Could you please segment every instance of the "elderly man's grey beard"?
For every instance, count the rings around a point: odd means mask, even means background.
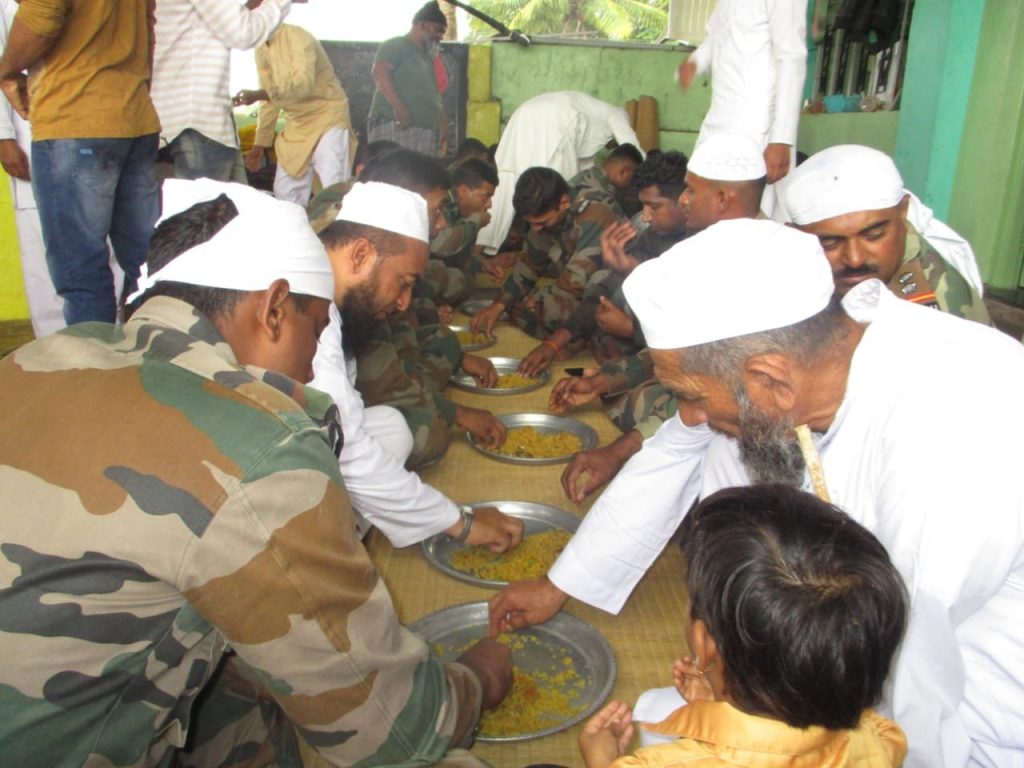
[[[745,392],[741,390],[735,395],[739,407],[738,420],[740,431],[739,444],[740,454],[752,482],[759,484],[768,483],[780,483],[800,488],[804,479],[805,463],[791,423],[787,420],[775,421],[765,412],[752,403]]]

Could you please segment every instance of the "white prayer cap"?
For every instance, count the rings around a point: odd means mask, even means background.
[[[838,145],[818,152],[789,173],[784,189],[785,202],[793,222],[799,225],[810,224],[853,212],[885,209],[894,207],[900,203],[906,193],[901,176],[893,161],[887,154],[863,145]]]
[[[739,134],[715,133],[698,144],[687,164],[687,170],[703,178],[720,181],[747,181],[759,179],[766,176],[767,172],[762,149],[750,138]]]
[[[813,316],[827,306],[834,292],[832,272],[817,238],[770,220],[736,219],[722,221],[675,245],[668,252],[637,267],[624,283],[625,297],[640,322],[650,349],[678,349],[788,326]]]
[[[345,195],[336,220],[366,225],[424,242],[429,242],[429,232],[428,211],[425,199],[419,194],[395,185],[372,181],[355,183]]]
[[[199,203],[211,201],[224,194],[233,202],[239,213],[210,239],[182,253],[152,275],[143,264],[136,291],[127,301],[133,301],[159,282],[170,281],[202,286],[243,291],[263,291],[277,279],[286,278],[293,293],[334,300],[334,277],[324,246],[311,229],[304,209],[296,204],[279,200],[246,185],[216,181],[204,178],[197,180],[167,179],[163,185],[163,211],[159,224]]]

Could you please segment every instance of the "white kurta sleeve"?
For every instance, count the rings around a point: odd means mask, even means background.
[[[655,435],[645,442],[640,452],[630,459],[585,517],[578,530],[549,572],[549,579],[564,592],[591,605],[613,613],[618,613],[636,585],[662,551],[697,496],[704,452],[714,433],[707,427],[688,428],[676,417],[665,422]]]
[[[775,87],[773,115],[767,142],[796,145],[799,119],[806,73],[806,21],[807,5],[806,0],[774,0],[770,5],[769,25],[773,58],[775,63]]]
[[[626,111],[617,109],[609,113],[608,119],[608,123],[612,136],[618,144],[631,144],[643,153],[638,137],[630,124]]]
[[[230,48],[246,50],[264,43],[282,23],[290,8],[291,0],[265,0],[254,10],[250,10],[235,0],[189,0],[209,30],[225,45]]]
[[[339,468],[353,506],[371,524],[379,528],[395,547],[405,547],[419,542],[456,524],[459,519],[459,508],[438,490],[422,482],[418,475],[405,469],[398,460],[367,432],[363,424],[364,403],[348,377],[341,342],[341,321],[337,310],[332,305],[330,323],[320,338],[314,364],[315,377],[311,385],[330,395],[339,409],[344,442],[339,461]]]

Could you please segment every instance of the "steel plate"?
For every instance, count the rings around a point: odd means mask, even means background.
[[[534,502],[514,501],[489,501],[475,503],[469,506],[475,509],[482,507],[496,507],[504,514],[521,519],[524,523],[524,536],[554,529],[576,532],[580,520],[570,513],[552,506]],[[427,561],[443,572],[457,579],[473,584],[483,586],[501,587],[509,582],[483,579],[451,566],[451,555],[467,546],[455,543],[446,535],[442,533],[431,537],[422,542],[421,546]]]
[[[488,348],[496,343],[498,337],[494,334],[491,334],[485,342],[475,343],[460,346],[464,352],[472,352]],[[467,325],[450,325],[449,328],[454,333],[464,332],[471,333],[471,328]]]
[[[515,413],[513,414],[496,414],[497,418],[508,428],[532,426],[541,432],[551,433],[565,431],[575,434],[582,442],[581,451],[590,450],[597,446],[597,434],[593,428],[573,418],[540,413]],[[474,449],[493,459],[511,464],[542,465],[553,464],[568,461],[572,454],[557,457],[543,458],[530,458],[509,456],[490,451],[478,444],[473,435],[467,431],[466,436],[469,443]]]
[[[507,388],[488,388],[479,386],[476,380],[469,374],[459,369],[450,379],[451,384],[457,388],[481,394],[496,395],[513,395],[533,391],[547,384],[550,379],[550,371],[546,370],[537,375],[534,382],[526,386]],[[492,363],[498,375],[516,373],[522,359],[505,357],[490,357],[489,359]]]
[[[547,622],[518,632],[536,637],[540,642],[519,650],[513,650],[513,663],[526,673],[551,671],[566,656],[571,658],[578,676],[585,684],[573,701],[579,710],[561,722],[537,731],[505,736],[494,736],[482,731],[477,737],[480,741],[497,742],[523,741],[553,734],[571,727],[594,713],[605,701],[614,687],[617,671],[615,656],[608,642],[595,627],[563,611]],[[454,661],[460,650],[476,640],[487,636],[487,602],[453,606],[428,615],[408,627],[420,635],[436,650],[443,661]]]
[[[491,305],[495,300],[491,298],[470,298],[459,305],[457,309],[463,314],[471,317],[481,310]],[[498,318],[503,318],[507,316],[504,310]]]

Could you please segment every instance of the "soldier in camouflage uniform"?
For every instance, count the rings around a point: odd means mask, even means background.
[[[335,220],[341,207],[342,200],[355,180],[349,180],[327,186],[315,195],[307,206],[307,213],[311,227],[318,234]],[[386,140],[358,144],[353,172],[354,178],[358,179],[365,165],[372,162],[390,152],[401,148],[398,143]]]
[[[623,203],[633,188],[632,180],[637,168],[644,162],[643,156],[635,146],[627,143],[617,146],[600,165],[595,165],[579,173],[568,181],[573,201],[587,200],[603,203],[612,209],[618,218],[623,219],[629,218]]]
[[[509,270],[503,281],[498,299],[475,315],[472,321],[473,330],[491,332],[497,319],[507,308],[511,319],[532,337],[544,339],[564,324],[581,300],[587,284],[602,267],[600,233],[618,218],[606,204],[583,199],[578,202],[572,200],[568,184],[558,173],[548,168],[534,167],[523,173],[518,180],[514,197],[515,210],[530,226],[524,254]],[[548,285],[537,285],[542,278],[553,278]]]
[[[0,670],[0,742],[5,766],[327,765],[445,764],[448,750],[470,743],[481,703],[488,703],[484,669],[506,666],[507,655],[483,645],[460,664],[441,665],[420,638],[401,627],[384,584],[358,539],[335,457],[343,439],[336,408],[326,396],[303,385],[334,288],[330,265],[298,209],[270,198],[255,203],[238,190],[178,213],[182,199],[165,185],[165,217],[152,240],[146,290],[123,328],[98,323],[82,324],[24,347],[0,362],[0,391],[7,419],[0,447],[0,486],[8,502],[0,516],[0,645],[5,662]],[[99,402],[112,403],[131,418],[110,418]],[[250,219],[232,228],[234,204]],[[225,288],[231,286],[270,285],[261,291]],[[287,206],[280,220],[270,206]]]
[[[519,370],[526,376],[535,376],[547,368],[561,351],[571,349],[578,340],[587,340],[599,362],[634,354],[645,346],[642,336],[631,321],[621,287],[630,270],[639,263],[658,256],[686,236],[686,216],[678,200],[685,185],[687,158],[679,152],[654,153],[636,170],[635,179],[643,206],[638,223],[615,223],[606,228],[600,238],[602,263],[611,268],[602,278],[592,280],[584,290],[583,299],[563,325],[525,356]],[[616,311],[625,318],[626,329],[614,333],[605,330],[606,317]]]
[[[921,211],[921,206],[906,189],[896,167],[889,155],[857,144],[829,148],[812,156],[794,171],[786,185],[786,200],[795,226],[818,237],[832,267],[838,293],[845,294],[853,285],[870,278],[882,279],[898,297],[938,309],[963,318],[992,325],[980,293],[982,288],[970,246],[950,229],[928,216],[918,227],[910,213]]]

